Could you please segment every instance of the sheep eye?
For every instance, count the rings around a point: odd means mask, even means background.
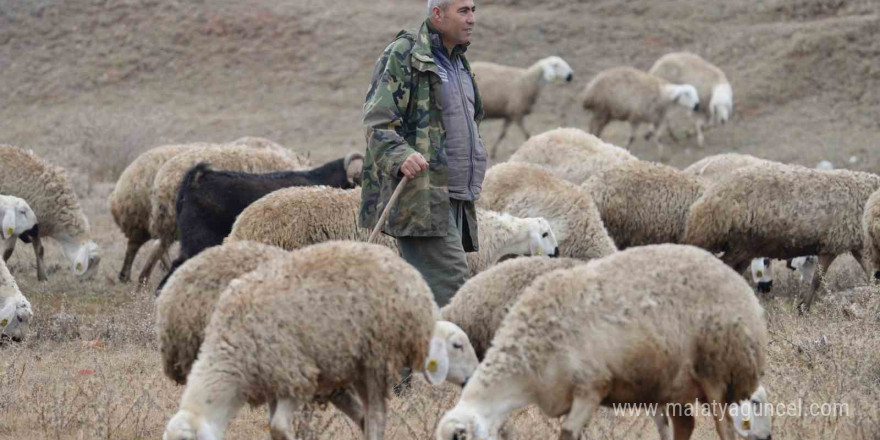
[[[542,238],[547,238],[549,236],[549,232],[545,232],[542,234]]]
[[[460,349],[459,350],[463,348],[463,345],[460,343],[455,342],[455,343],[452,344],[453,348],[458,349]]]

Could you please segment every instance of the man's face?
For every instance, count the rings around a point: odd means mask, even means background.
[[[467,44],[470,40],[475,23],[474,17],[475,11],[474,0],[455,0],[444,10],[435,7],[432,13],[433,24],[442,35],[444,43],[452,45]]]

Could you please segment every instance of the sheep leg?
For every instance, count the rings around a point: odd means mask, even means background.
[[[872,272],[869,263],[865,259],[862,250],[852,250],[851,253],[852,255],[861,266],[866,276],[867,282],[871,283],[872,276]]]
[[[674,440],[689,440],[695,427],[695,421],[693,415],[675,414],[670,416],[672,421]]]
[[[664,148],[660,140],[660,134],[666,130],[667,125],[667,121],[665,119],[660,122],[652,137],[657,147],[658,154],[658,158],[662,163],[664,156]]]
[[[818,257],[817,268],[813,275],[810,290],[805,297],[798,303],[797,308],[800,312],[809,311],[810,308],[816,293],[820,287],[822,278],[824,277],[825,273],[833,262],[837,255],[821,254]]]
[[[625,148],[629,149],[636,137],[637,131],[640,124],[637,122],[631,122],[630,125],[630,135],[627,143]]]
[[[591,392],[583,396],[575,396],[570,410],[562,424],[562,429],[558,440],[577,440],[582,430],[598,407],[601,401],[601,397],[595,392]]]
[[[330,401],[334,406],[345,414],[363,431],[365,430],[364,421],[364,409],[360,398],[349,388],[341,390],[336,390],[331,394]]]
[[[601,134],[607,124],[608,124],[609,120],[608,118],[604,117],[594,114],[590,121],[589,127],[590,133],[597,137],[601,137]]]
[[[39,235],[35,235],[32,239],[32,243],[36,259],[38,281],[47,281],[48,279],[45,268],[44,257],[44,248],[42,244],[41,239]]]
[[[516,122],[518,126],[521,130],[525,136],[526,139],[528,139],[532,136],[530,134],[524,126],[523,119],[524,118],[520,118],[516,120]]]
[[[510,124],[510,119],[504,119],[503,127],[502,127],[500,135],[496,141],[493,145],[490,152],[490,158],[494,159],[496,156],[498,146],[504,138]]]
[[[160,265],[163,270],[169,271],[173,266],[173,262],[171,262],[169,254],[166,252],[167,253],[163,253],[160,259]]]
[[[299,406],[295,401],[288,399],[283,399],[270,402],[270,434],[272,440],[296,440],[291,432],[292,418],[293,413]]]
[[[146,284],[149,280],[151,274],[154,267],[163,254],[167,251],[170,245],[165,239],[161,239],[159,244],[153,250],[140,274],[139,279],[139,284]]]
[[[369,370],[364,373],[364,378],[358,385],[358,390],[361,396],[361,400],[364,405],[364,438],[368,440],[382,440],[384,434],[385,422],[385,408],[386,380],[384,375],[385,371]]]
[[[3,254],[3,259],[6,263],[12,255],[14,251],[18,238],[14,236],[5,241],[5,248]]]
[[[721,440],[733,440],[732,424],[730,423],[730,419],[725,412],[727,408],[725,401],[724,388],[716,384],[702,382],[701,387],[706,398],[703,404],[710,406],[710,410],[715,423],[716,432]]]
[[[704,147],[704,137],[702,129],[703,123],[703,119],[698,117],[695,122],[697,137],[697,142],[699,147],[702,148]]]
[[[664,412],[660,411],[653,415],[653,420],[660,436],[660,440],[670,440],[670,436],[671,432],[668,418]]]
[[[139,250],[148,240],[141,237],[135,237],[128,240],[126,251],[122,268],[119,274],[119,280],[122,282],[130,282],[131,270],[135,257]]]

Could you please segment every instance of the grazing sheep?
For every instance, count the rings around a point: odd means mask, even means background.
[[[31,321],[33,316],[31,305],[21,292],[15,280],[4,262],[0,262],[0,341],[5,338],[8,338],[15,342],[20,342],[25,338]]]
[[[177,198],[176,211],[180,242],[180,255],[172,264],[169,271],[159,284],[159,289],[178,266],[207,247],[220,244],[229,233],[236,218],[246,207],[263,196],[278,189],[294,186],[310,186],[321,185],[349,189],[360,183],[364,156],[359,153],[351,153],[346,156],[310,170],[258,174],[213,170],[208,163],[201,163],[190,169],[184,177]]]
[[[477,366],[477,359],[464,333],[453,324],[442,320],[429,288],[418,272],[389,249],[379,245],[337,241],[311,246],[274,260],[232,282],[220,297],[205,333],[205,341],[189,376],[179,410],[168,423],[164,439],[222,438],[228,422],[244,403],[277,402],[271,409],[270,426],[273,439],[290,439],[290,414],[304,403],[337,390],[352,387],[357,390],[364,409],[363,428],[367,439],[381,439],[384,431],[386,398],[388,390],[404,366],[423,372],[431,384],[438,385],[446,381],[463,386]]]
[[[716,253],[723,252],[722,260],[740,273],[745,270],[750,260],[759,256],[780,259],[789,259],[807,255],[818,255],[818,273],[813,278],[810,293],[797,305],[809,309],[821,279],[819,275],[825,272],[837,256],[849,252],[860,262],[864,244],[862,226],[862,219],[869,196],[880,186],[880,176],[868,173],[845,170],[822,171],[799,166],[772,164],[744,168],[734,171],[728,178],[708,187],[704,193],[692,206],[687,217],[685,243],[695,245]]]
[[[538,256],[518,258],[505,261],[469,279],[456,293],[450,303],[440,310],[444,319],[458,325],[468,336],[478,358],[482,360],[497,329],[508,312],[526,288],[539,276],[557,269],[568,268],[584,263],[584,261],[570,258],[552,258]]]
[[[728,439],[733,424],[722,408],[747,399],[758,389],[765,365],[768,336],[764,312],[745,280],[705,251],[689,246],[666,244],[632,248],[573,268],[553,271],[538,278],[524,293],[502,322],[482,363],[468,382],[457,405],[443,416],[436,429],[436,439],[473,438],[496,439],[496,430],[512,409],[535,403],[548,417],[564,417],[560,440],[576,440],[600,405],[625,404],[694,405],[695,400],[710,404],[717,432],[722,439]],[[669,411],[676,439],[688,439],[694,428],[693,412]],[[665,418],[662,414],[654,418],[662,438],[669,439]]]
[[[771,161],[746,154],[732,153],[725,153],[706,157],[692,164],[683,170],[684,173],[692,174],[706,179],[711,182],[717,182],[722,180],[730,175],[735,170],[749,166],[773,164],[777,164],[780,162]]]
[[[701,148],[704,144],[703,124],[725,123],[732,116],[733,108],[733,94],[731,85],[723,71],[696,54],[685,52],[678,52],[664,55],[656,61],[649,71],[650,74],[676,84],[689,84],[695,87],[698,93],[700,102],[709,104],[702,105],[695,122],[698,144]],[[670,129],[670,135],[674,137]]]
[[[280,247],[287,250],[297,249],[312,244],[333,240],[367,241],[371,231],[357,226],[356,219],[360,201],[360,190],[342,190],[324,187],[295,187],[276,191],[251,204],[238,216],[226,241],[241,240],[250,240]],[[519,218],[478,208],[477,219],[480,230],[478,247],[480,251],[467,254],[469,274],[473,275],[485,269],[504,257],[511,255],[558,255],[559,250],[554,231],[544,218]],[[379,243],[387,247],[397,250],[396,239],[380,234]]]
[[[495,158],[498,145],[504,137],[511,122],[515,122],[528,140],[530,136],[523,124],[523,118],[530,113],[541,87],[558,79],[564,79],[567,83],[573,80],[573,72],[570,66],[561,58],[556,55],[541,59],[526,69],[485,62],[473,62],[471,65],[481,96],[486,119],[500,118],[505,120],[499,137],[490,150],[490,157]]]
[[[677,104],[695,111],[699,110],[700,102],[698,94],[694,86],[687,84],[673,84],[663,79],[630,67],[615,67],[601,72],[589,82],[582,96],[583,108],[591,112],[590,132],[598,137],[609,122],[616,120],[630,122],[631,132],[626,148],[630,147],[635,138],[638,127],[641,123],[652,123],[655,129],[651,135],[658,148],[658,155],[663,158],[663,147],[659,140],[660,133],[666,128],[666,113],[671,105]]]
[[[556,177],[540,166],[520,163],[500,163],[488,169],[483,184],[483,191],[476,205],[482,208],[524,217],[542,217],[547,219],[559,242],[561,256],[583,259],[599,258],[617,250],[602,222],[601,217],[589,193],[574,184]]]
[[[88,237],[90,233],[88,220],[81,208],[79,201],[64,169],[50,163],[33,153],[14,146],[0,145],[0,194],[12,195],[24,199],[32,209],[39,222],[38,232],[30,236],[36,258],[38,280],[43,281],[48,279],[45,270],[42,238],[51,237],[60,243],[63,252],[71,264],[71,268],[76,275],[85,278],[91,278],[96,271],[101,259],[97,244]],[[5,260],[13,252],[15,241],[11,241],[12,248],[7,248],[4,254]]]
[[[864,245],[866,252],[864,265],[868,271],[870,277],[873,273],[873,278],[880,280],[880,191],[875,191],[868,199],[865,206],[862,221],[862,226]]]
[[[699,178],[660,164],[642,161],[630,161],[599,173],[582,185],[582,189],[590,193],[598,209],[605,227],[619,249],[650,244],[671,243],[680,243],[684,238],[686,218],[690,207],[700,196],[704,189],[703,181]]]
[[[194,144],[168,145],[153,148],[139,155],[132,163],[128,165],[120,176],[113,191],[109,197],[109,208],[115,222],[127,239],[127,246],[123,264],[119,274],[119,280],[123,282],[129,281],[133,262],[140,248],[152,238],[149,229],[149,221],[151,209],[150,196],[154,179],[160,168],[170,159],[180,153],[196,147],[206,147],[212,144],[196,143]]]
[[[146,283],[155,264],[177,238],[178,232],[176,221],[176,201],[183,178],[187,171],[200,162],[210,162],[215,169],[253,173],[264,173],[299,169],[305,161],[292,152],[281,152],[272,148],[255,148],[243,145],[196,148],[180,153],[169,160],[159,169],[154,180],[150,198],[151,210],[149,228],[151,236],[158,238],[160,242],[148,259],[139,277],[140,283]]]
[[[507,161],[513,163],[529,163],[543,166],[558,177],[580,185],[589,178],[599,172],[629,161],[637,161],[635,157],[626,150],[603,141],[597,137],[576,128],[557,128],[529,138]]]
[[[0,195],[0,218],[2,222],[2,227],[0,227],[0,236],[4,240],[3,247],[3,261],[6,262],[11,256],[15,246],[17,237],[26,243],[30,243],[33,236],[37,235],[39,230],[35,214],[26,201],[18,197],[12,196]]]

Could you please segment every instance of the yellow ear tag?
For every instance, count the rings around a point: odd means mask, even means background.
[[[1,322],[0,320],[0,326],[6,326],[8,322],[8,321],[9,320],[4,318]]]
[[[759,270],[756,273],[757,277],[763,277],[763,271]]]
[[[742,423],[742,426],[744,430],[749,430],[751,426],[750,421],[751,420],[745,419],[744,419]]]
[[[538,256],[540,256],[544,253],[540,250],[538,250],[536,254]]]
[[[79,261],[76,265],[76,269],[77,271],[81,271],[82,269],[82,263],[79,263]]]
[[[430,359],[428,363],[426,368],[428,372],[433,373],[437,371],[438,367],[438,361],[434,359]]]
[[[8,226],[10,227],[7,227],[7,234],[8,236],[12,236],[14,233],[14,228],[12,226]]]

